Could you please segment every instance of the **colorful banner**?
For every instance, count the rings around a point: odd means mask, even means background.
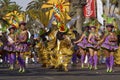
[[[86,0],[87,3],[84,7],[84,16],[87,17],[94,17],[92,18],[96,17],[96,11],[95,4],[95,0]]]
[[[103,20],[104,20],[102,16],[103,14],[103,5],[101,0],[96,0],[97,2],[97,18],[99,22],[103,25]]]

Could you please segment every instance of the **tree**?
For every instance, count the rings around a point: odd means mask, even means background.
[[[83,10],[83,6],[86,4],[86,0],[70,0],[71,3],[71,7],[73,11],[71,11],[71,15],[73,15],[80,16],[76,23],[76,28],[78,33],[81,34],[82,32],[82,28],[84,20]]]
[[[118,6],[119,0],[109,0],[109,6],[108,13],[109,15],[113,14],[115,10]],[[104,6],[107,4],[107,0],[102,0]],[[113,6],[113,11],[112,9]],[[106,7],[105,6],[105,8],[106,8]]]
[[[12,2],[9,0],[0,0],[0,20],[3,27],[5,27],[9,25],[8,21],[5,19],[6,14],[7,14],[14,11],[19,11],[20,12],[21,11],[21,7],[14,2]]]
[[[118,8],[120,12],[120,0],[118,0]]]
[[[110,5],[110,10],[111,12],[111,7],[114,6],[114,8],[112,12],[112,14],[113,14],[116,8],[117,6],[118,8],[118,4],[119,0],[110,0],[111,6]],[[110,13],[110,12],[109,11],[109,13]]]
[[[8,13],[14,11],[21,11],[21,7],[14,2],[12,2],[9,0],[0,0],[0,17],[2,17]]]
[[[28,5],[26,9],[27,10],[33,9],[40,10],[42,6],[47,0],[34,0],[32,1],[28,4]]]
[[[44,26],[48,26],[45,24],[48,24],[49,17],[48,19],[49,15],[48,17],[45,13],[46,10],[41,8],[42,6],[47,0],[33,0],[35,1],[30,1],[32,2],[28,3],[27,9],[26,7],[26,13],[29,19],[28,21],[29,23],[29,27],[30,31],[35,32],[39,30],[40,30],[41,26],[38,24],[44,24]],[[37,29],[37,30],[36,31],[36,29]]]

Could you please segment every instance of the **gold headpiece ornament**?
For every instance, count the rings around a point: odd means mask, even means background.
[[[11,12],[5,15],[4,19],[8,21],[8,23],[16,26],[17,28],[19,26],[19,22],[24,21],[24,14],[20,13],[16,11],[12,11],[14,12]]]
[[[54,12],[54,17],[56,18],[56,22],[57,26],[58,27],[60,32],[66,32],[67,31],[66,22],[65,24],[66,20],[71,19],[69,15],[67,14],[69,10],[70,3],[68,1],[62,0],[49,0],[47,3],[43,4],[42,8],[53,8],[49,11],[51,16]],[[48,13],[49,12],[45,13],[48,14]],[[55,23],[55,22],[54,21],[54,23]]]

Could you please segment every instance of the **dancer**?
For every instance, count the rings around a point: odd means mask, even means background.
[[[75,43],[79,43],[77,45],[80,47],[79,50],[81,54],[81,68],[84,68],[84,62],[86,54],[86,52],[88,41],[87,42],[89,31],[89,26],[87,26],[86,25],[85,30],[82,35],[80,39],[79,40],[74,42]]]
[[[73,47],[73,46],[71,42],[72,41],[70,40],[75,38],[74,32],[73,34],[73,31],[70,30],[67,32],[62,33],[64,32],[58,32],[57,35],[57,41],[58,39],[57,44],[57,55],[56,53],[57,58],[57,62],[56,67],[57,67],[61,70],[62,68],[64,71],[68,71],[68,64],[70,63],[73,53],[73,49],[72,51]]]
[[[99,36],[96,31],[96,27],[95,26],[91,26],[91,30],[88,38],[88,42],[89,42],[87,46],[89,50],[90,54],[89,59],[89,69],[92,69],[94,65],[94,68],[96,71],[97,67],[97,61],[98,63],[97,59],[98,61],[98,56],[97,56],[99,48],[97,45],[98,44]]]
[[[112,33],[112,31],[114,27],[112,24],[108,24],[107,26],[106,24],[106,30],[107,30],[104,37],[101,41],[102,43],[101,47],[103,48],[106,58],[106,60],[107,72],[112,72],[113,70],[114,58],[113,54],[114,56],[114,52],[116,52],[118,48],[117,41],[117,37],[113,31]]]
[[[9,69],[12,70],[14,69],[16,59],[15,46],[16,39],[15,30],[15,26],[12,25],[9,29],[9,33],[10,32],[7,37],[7,39],[8,41],[6,46],[4,46],[4,50],[7,51],[8,55],[9,62],[10,66]]]
[[[25,22],[21,22],[19,25],[20,29],[19,34],[17,36],[17,43],[16,50],[18,53],[18,57],[17,57],[20,67],[19,72],[25,72],[25,64],[24,57],[24,53],[28,51],[28,47],[27,43],[28,37],[28,33],[25,27],[26,23]]]

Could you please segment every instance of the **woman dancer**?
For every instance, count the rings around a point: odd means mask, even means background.
[[[80,39],[79,40],[74,42],[75,43],[79,43],[77,44],[80,48],[81,58],[81,68],[84,68],[84,62],[86,54],[86,52],[88,41],[87,40],[89,32],[89,26],[86,26],[84,31]]]
[[[89,50],[90,55],[89,58],[89,69],[92,69],[93,65],[95,70],[97,69],[97,62],[98,58],[97,54],[99,49],[99,47],[97,47],[98,42],[99,38],[99,36],[96,31],[96,27],[95,26],[91,26],[91,31],[88,38],[88,42],[89,42],[87,46]]]
[[[101,47],[103,48],[106,58],[106,59],[107,72],[112,72],[113,68],[114,60],[114,56],[113,56],[115,51],[118,49],[117,41],[117,37],[114,32],[112,32],[114,26],[112,24],[108,24],[106,27],[106,31],[107,30],[103,39],[102,41],[101,39],[102,44]]]
[[[17,36],[17,43],[16,50],[18,53],[18,57],[17,57],[20,67],[19,72],[25,72],[25,64],[24,57],[24,53],[28,51],[28,47],[27,43],[28,37],[28,33],[25,27],[26,23],[25,22],[21,22],[19,25],[20,29],[20,31],[18,35]]]
[[[9,32],[11,33],[8,34],[7,39],[8,41],[6,46],[4,46],[4,50],[8,52],[9,64],[10,62],[10,68],[8,69],[13,70],[14,69],[14,65],[16,60],[15,47],[16,36],[15,33],[15,26],[12,26],[9,28]]]

